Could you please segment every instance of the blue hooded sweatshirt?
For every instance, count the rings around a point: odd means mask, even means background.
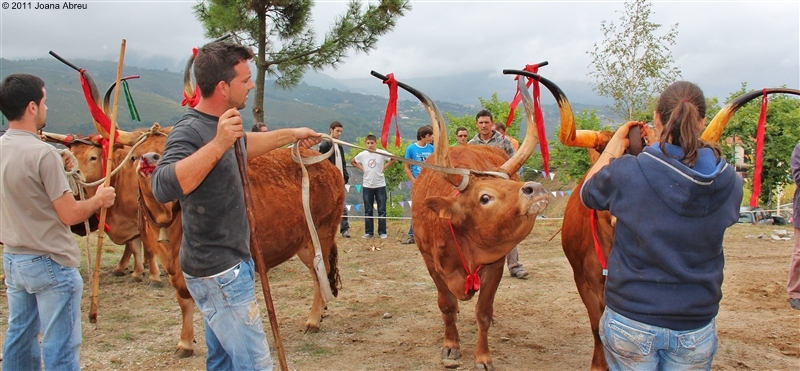
[[[725,229],[737,222],[743,193],[743,181],[725,161],[716,159],[711,148],[700,149],[697,163],[692,169],[679,162],[684,153],[678,145],[666,144],[668,156],[662,153],[657,143],[646,148],[636,157],[627,155],[612,161],[583,184],[580,195],[585,206],[598,210],[608,210],[617,218],[613,245],[608,261],[608,275],[605,287],[605,305],[626,317],[644,323],[680,331],[696,329],[707,325],[718,313],[722,292],[724,258],[722,243]]]

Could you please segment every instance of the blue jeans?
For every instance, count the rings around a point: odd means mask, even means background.
[[[714,319],[707,325],[698,329],[682,331],[672,330],[635,321],[623,316],[607,307],[600,321],[599,334],[605,350],[605,357],[611,371],[620,370],[709,370],[718,344]]]
[[[264,332],[259,309],[255,296],[254,279],[254,263],[251,259],[218,276],[196,278],[183,272],[187,287],[203,316],[208,354],[206,364],[207,370],[272,370],[273,365],[266,336]]]
[[[83,287],[83,282],[78,269],[62,266],[46,255],[36,255],[3,253],[3,267],[5,271],[9,312],[9,323],[4,342],[2,370],[41,370],[43,360],[45,370],[79,370],[80,346],[82,341],[80,304]],[[41,349],[38,338],[40,331],[43,335]]]
[[[365,208],[365,234],[374,235],[374,219],[372,218],[373,214],[373,203],[377,203],[377,208],[378,216],[381,217],[378,221],[378,235],[386,234],[386,204],[387,200],[386,187],[372,188],[363,187],[362,190],[362,196]]]

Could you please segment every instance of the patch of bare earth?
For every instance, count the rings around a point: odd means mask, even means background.
[[[304,333],[304,325],[312,299],[311,275],[297,258],[270,271],[270,285],[290,370],[444,370],[439,354],[444,331],[436,300],[436,291],[415,245],[400,245],[408,223],[390,222],[390,239],[340,239],[339,265],[343,286],[337,299],[329,303],[320,333]],[[521,260],[531,275],[526,281],[504,276],[495,301],[495,321],[488,334],[495,366],[499,370],[572,370],[589,369],[592,345],[587,316],[573,281],[572,272],[560,246],[560,235],[548,241],[560,228],[560,219],[538,221],[532,233],[520,246]],[[727,232],[725,243],[726,264],[721,309],[717,321],[720,343],[712,370],[800,370],[800,312],[789,307],[784,287],[793,242],[750,237],[765,234],[781,227],[736,225]],[[172,356],[180,332],[180,312],[165,274],[161,276],[165,284],[160,289],[109,274],[123,249],[109,245],[105,248],[101,278],[98,328],[87,320],[90,301],[90,288],[84,260],[83,337],[81,360],[83,370],[204,370],[206,350],[201,316],[194,313],[196,349],[192,357],[179,359]],[[462,355],[456,369],[472,369],[476,328],[473,300],[461,303],[459,321]],[[260,298],[262,315],[277,370],[279,366],[264,301]],[[0,298],[0,343],[4,340],[8,302]],[[352,221],[352,236],[361,236],[362,222]],[[257,282],[256,293],[261,298],[261,288]]]

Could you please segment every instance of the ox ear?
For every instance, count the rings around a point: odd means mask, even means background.
[[[456,201],[456,198],[450,197],[430,197],[425,199],[426,206],[433,211],[438,214],[439,218],[451,220],[455,224],[459,224],[462,218],[463,214],[459,205]]]

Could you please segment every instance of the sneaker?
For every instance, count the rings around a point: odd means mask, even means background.
[[[791,307],[794,309],[800,310],[800,298],[791,298],[789,299]]]
[[[388,235],[386,234],[381,234],[378,236],[382,239],[387,239],[388,237]]]
[[[520,279],[524,279],[529,276],[529,273],[523,269],[520,269],[513,273],[511,273],[511,276]]]
[[[402,241],[401,244],[407,245],[408,244],[415,244],[415,241],[413,236],[408,236],[408,238],[407,239]]]
[[[365,234],[360,238],[365,239],[371,238],[374,236],[370,234]]]
[[[346,238],[350,238],[351,237],[349,233],[349,231],[346,231],[342,232],[342,237]]]

